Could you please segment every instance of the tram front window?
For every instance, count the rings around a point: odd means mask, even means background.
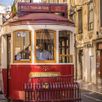
[[[36,47],[35,51],[36,55],[36,61],[42,61],[43,63],[44,59],[46,61],[53,61],[54,59],[54,40],[55,38],[54,37],[55,33],[54,35],[55,32],[51,30],[43,29],[45,30],[37,30],[36,33]]]
[[[38,48],[36,50],[36,59],[39,60],[53,60],[53,57],[50,51],[49,51],[44,48],[44,44],[42,43],[40,44],[38,44]]]
[[[70,44],[70,40],[71,42],[70,37],[70,32],[66,31],[60,31],[59,34],[59,62],[62,63],[72,63],[72,55],[70,53],[70,47],[71,49]]]
[[[30,61],[31,49],[31,41],[30,43],[31,39],[31,36],[29,31],[16,31],[14,34],[14,60],[17,61]]]

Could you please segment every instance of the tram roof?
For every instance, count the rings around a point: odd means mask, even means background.
[[[36,25],[36,24],[40,25],[44,24],[55,25],[63,25],[70,26],[74,26],[74,23],[66,18],[58,15],[57,14],[49,13],[31,13],[26,15],[20,16],[16,16],[9,20],[8,21],[6,24],[8,24],[12,26],[21,25]]]

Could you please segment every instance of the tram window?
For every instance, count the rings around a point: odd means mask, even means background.
[[[71,63],[72,61],[72,55],[70,55],[70,32],[66,31],[60,31],[59,34],[59,62],[62,63]]]
[[[54,35],[55,32],[51,30],[43,29],[45,30],[37,30],[36,33],[36,50],[35,48],[36,56],[36,61],[42,61],[43,62],[45,60],[51,61],[55,60],[54,57],[55,53],[54,55],[55,50],[54,52],[55,48],[54,47],[55,33]]]
[[[14,60],[17,61],[30,61],[31,51],[31,36],[30,31],[16,31],[14,34]]]

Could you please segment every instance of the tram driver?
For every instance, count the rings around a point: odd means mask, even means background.
[[[37,46],[36,53],[36,59],[39,60],[52,60],[52,56],[50,52],[44,49],[44,44],[40,44]]]

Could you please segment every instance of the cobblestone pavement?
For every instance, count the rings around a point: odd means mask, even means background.
[[[102,102],[102,94],[101,94],[87,90],[85,90],[81,89],[81,94],[82,102]]]
[[[94,84],[90,83],[87,83],[83,81],[80,80],[76,82],[80,83],[79,84],[81,91],[82,102],[102,102],[102,85],[98,86]]]
[[[98,86],[95,84],[90,83],[86,83],[82,81],[78,81],[79,84],[81,89],[83,89],[91,91],[97,93],[102,94],[102,85]]]

